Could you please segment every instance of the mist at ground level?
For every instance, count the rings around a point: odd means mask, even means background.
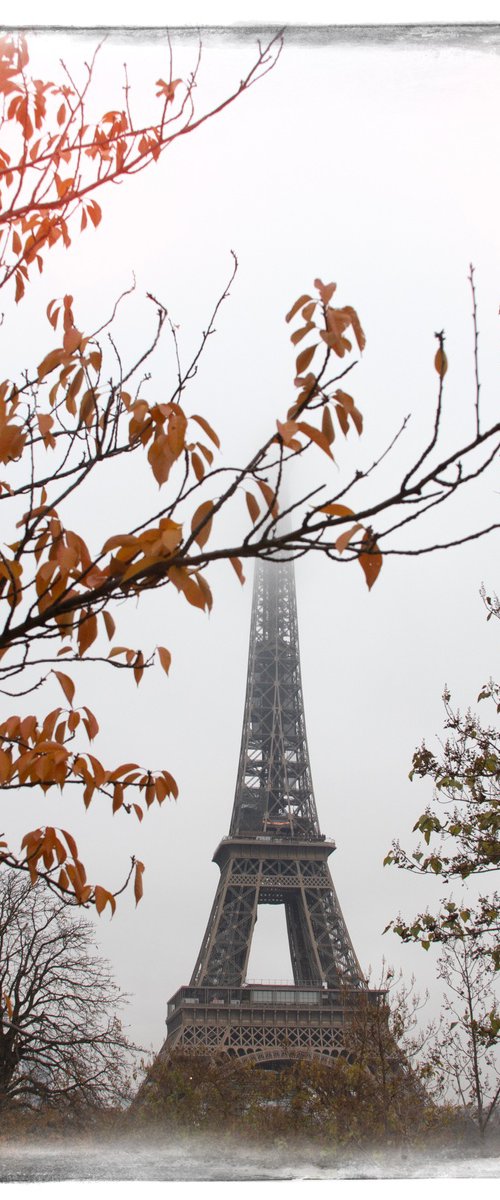
[[[107,1180],[182,1181],[228,1181],[345,1180],[470,1178],[485,1179],[497,1178],[500,1172],[500,1144],[472,1148],[464,1144],[436,1150],[397,1148],[343,1149],[320,1147],[310,1142],[266,1144],[201,1134],[197,1135],[169,1131],[164,1133],[137,1137],[54,1139],[9,1141],[0,1145],[0,1183]]]

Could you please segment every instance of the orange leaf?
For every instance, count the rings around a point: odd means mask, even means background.
[[[0,782],[5,783],[10,777],[12,769],[12,761],[10,755],[4,749],[0,749]]]
[[[311,301],[311,297],[306,294],[300,296],[298,300],[294,303],[292,307],[286,316],[286,322],[288,323],[301,308],[309,301]]]
[[[16,305],[23,296],[25,291],[25,285],[22,273],[19,269],[15,274],[15,299]]]
[[[156,647],[160,661],[160,662],[164,671],[168,674],[171,663],[171,654],[168,649],[162,646],[158,646]]]
[[[334,394],[333,399],[337,402],[336,411],[344,434],[348,433],[348,418],[350,417],[354,424],[359,435],[361,435],[363,427],[363,420],[362,415],[356,406],[353,397],[339,389]]]
[[[53,673],[57,678],[64,693],[70,705],[72,704],[75,693],[75,686],[71,678],[62,672],[57,671],[53,671]]]
[[[305,325],[301,327],[292,334],[290,339],[294,345],[298,344],[315,326],[312,321],[308,321]]]
[[[40,432],[43,438],[50,433],[54,422],[54,418],[49,414],[38,414],[37,419]]]
[[[69,353],[73,353],[80,346],[83,334],[73,326],[67,330],[64,336],[63,343],[64,350]]]
[[[100,788],[105,781],[106,783],[107,777],[106,772],[99,760],[96,759],[93,755],[89,753],[88,758],[94,770],[94,781],[96,787]]]
[[[168,423],[168,432],[167,436],[169,445],[175,459],[177,458],[185,447],[185,438],[187,426],[187,421],[185,416],[180,408],[171,414]]]
[[[305,422],[299,422],[298,429],[302,432],[320,447],[329,457],[333,459],[329,443],[323,432]]]
[[[352,349],[352,346],[348,339],[340,335],[335,332],[322,330],[320,335],[322,339],[339,357],[343,357],[346,351]],[[329,310],[330,312],[334,310]]]
[[[196,421],[202,428],[207,435],[219,449],[220,447],[220,441],[217,435],[205,418],[199,415],[194,415],[189,419]]]
[[[116,901],[114,896],[110,892],[99,885],[96,885],[94,889],[94,898],[97,911],[100,915],[108,902],[112,910],[112,914],[114,914],[116,907]]]
[[[201,590],[205,598],[207,610],[210,612],[213,606],[213,599],[211,590],[205,578],[197,571],[195,574],[196,579]]]
[[[196,443],[204,456],[209,465],[211,466],[213,462],[214,456],[210,449],[200,442]]]
[[[88,782],[84,788],[83,797],[85,807],[88,808],[94,795],[95,787],[92,782]]]
[[[180,78],[167,83],[161,78],[156,81],[156,84],[159,89],[156,94],[158,96],[164,95],[166,99],[166,103],[173,101],[176,89],[182,81]]]
[[[194,472],[196,476],[197,481],[200,482],[204,478],[205,472],[205,468],[202,460],[194,450],[191,454],[191,461]]]
[[[105,610],[102,614],[107,634],[109,640],[111,640],[114,635],[116,626],[114,620],[110,614]]]
[[[46,309],[48,319],[55,331],[58,318],[60,311],[60,307],[55,308],[53,307],[59,303],[57,300],[52,300],[47,307],[47,311]]]
[[[106,890],[98,885],[96,885],[94,890],[95,904],[98,915],[102,912],[107,902],[107,895]]]
[[[94,389],[92,388],[86,390],[82,397],[79,414],[79,421],[90,428],[96,407],[95,394]],[[74,403],[74,396],[68,392],[67,402],[67,406],[74,416],[76,409]]]
[[[138,686],[140,682],[144,671],[144,659],[142,651],[138,651],[133,670],[135,681]]]
[[[357,341],[359,349],[362,352],[366,344],[366,339],[357,314],[355,310],[350,306],[345,306],[341,311],[348,317]]]
[[[446,354],[440,346],[435,354],[434,365],[436,370],[441,380],[443,379],[448,367],[448,363]]]
[[[245,583],[245,575],[244,577],[241,561],[238,557],[230,557],[230,562],[242,585]]]
[[[366,550],[359,555],[359,562],[364,573],[368,588],[370,590],[377,578],[381,569],[383,557],[376,542],[373,541],[373,536],[370,530],[367,530],[362,540],[362,545],[366,546]]]
[[[159,434],[155,439],[150,448],[147,456],[156,480],[160,486],[168,480],[169,473],[175,459],[175,456],[171,448],[166,434]]]
[[[166,797],[169,793],[169,789],[167,783],[164,779],[160,777],[156,780],[154,785],[157,799],[159,804],[162,804]]]
[[[258,480],[256,481],[273,516],[277,517],[278,509],[275,493],[268,483]]]
[[[251,519],[254,525],[255,524],[260,514],[260,509],[256,499],[255,498],[252,493],[245,491],[245,496],[246,502]]]
[[[178,591],[182,591],[190,604],[204,610],[207,605],[207,599],[199,585],[184,567],[179,567],[173,566],[168,568],[166,573]]]
[[[135,867],[134,890],[134,894],[136,905],[138,904],[143,895],[143,883],[142,878],[144,870],[144,865],[141,861],[136,861]]]
[[[59,198],[63,198],[68,192],[72,190],[74,183],[73,177],[69,177],[63,180],[62,180],[57,173],[54,178],[58,195]]]
[[[313,300],[304,307],[302,314],[304,320],[308,323],[312,321],[313,314],[319,301]]]
[[[293,450],[301,449],[301,443],[293,436],[298,432],[299,428],[295,421],[291,420],[284,422],[277,420],[276,423],[278,431],[284,445]]]
[[[354,516],[353,510],[344,505],[336,503],[328,504],[319,508],[318,511],[333,516]]]
[[[168,789],[168,794],[172,794],[176,800],[178,796],[178,788],[177,784],[175,780],[169,772],[163,770],[162,777],[166,782]]]
[[[115,535],[109,538],[102,547],[102,554],[106,553],[112,549],[125,546],[137,546],[137,537],[133,535],[123,535]]]
[[[202,528],[195,535],[194,539],[201,550],[209,538],[212,524],[212,518],[205,520],[214,507],[212,501],[206,501],[197,508],[191,522],[191,530],[193,533],[201,522],[206,521]]]
[[[101,220],[102,216],[102,211],[99,205],[96,201],[92,200],[89,204],[87,208],[88,215],[89,215],[94,227],[98,226]]]
[[[92,741],[99,731],[99,725],[94,715],[88,707],[84,705],[84,710],[87,716],[82,719],[85,726],[89,740]]]
[[[330,410],[328,406],[325,406],[323,410],[322,421],[322,431],[329,444],[332,444],[335,438],[334,428]]]
[[[311,362],[318,344],[317,343],[312,346],[306,348],[297,356],[296,363],[296,371],[297,375],[300,375],[307,369]]]
[[[83,656],[86,650],[92,645],[96,638],[98,632],[97,617],[93,614],[89,614],[80,624],[78,628],[78,649],[80,656]]]
[[[114,783],[113,798],[112,807],[113,815],[122,806],[124,798],[124,790],[123,785],[119,783]]]
[[[38,368],[38,376],[39,380],[43,379],[49,373],[66,361],[66,355],[64,350],[60,348],[52,351],[43,359]]]
[[[336,289],[336,283],[331,283],[327,285],[323,284],[321,280],[318,278],[314,280],[314,285],[319,292],[323,304],[328,305]]]
[[[356,523],[353,527],[343,532],[335,542],[335,546],[338,552],[341,553],[346,549],[355,533],[362,528],[362,524]]]
[[[0,438],[0,460],[5,463],[19,459],[23,451],[26,440],[26,436],[22,431],[20,426],[13,424],[5,424]]]
[[[126,763],[122,764],[109,774],[109,780],[114,781],[118,779],[120,775],[128,774],[131,772],[135,773],[138,769],[138,765],[135,763]]]

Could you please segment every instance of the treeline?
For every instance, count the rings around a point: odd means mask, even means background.
[[[196,1134],[245,1143],[260,1142],[282,1147],[313,1143],[321,1150],[407,1147],[432,1150],[478,1146],[478,1130],[473,1115],[451,1105],[437,1105],[422,1091],[419,1096],[406,1078],[393,1085],[388,1105],[380,1076],[340,1057],[330,1066],[316,1060],[300,1059],[279,1073],[242,1060],[229,1060],[215,1056],[174,1054],[169,1061],[156,1062],[140,1095],[127,1109],[86,1105],[42,1105],[36,1110],[13,1106],[3,1115],[0,1140],[47,1139],[62,1141],[81,1137],[102,1140],[126,1137],[181,1139]],[[488,1149],[500,1142],[497,1128],[491,1128]]]

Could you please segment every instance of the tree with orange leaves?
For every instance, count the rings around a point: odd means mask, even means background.
[[[100,45],[85,68],[84,84],[79,84],[64,65],[63,82],[56,83],[31,77],[28,44],[24,37],[0,37],[0,287],[14,279],[16,302],[22,298],[34,264],[42,272],[45,252],[60,241],[68,248],[79,216],[81,230],[99,225],[103,213],[97,197],[108,186],[137,174],[159,158],[179,138],[192,133],[239,98],[274,67],[282,47],[282,35],[276,35],[265,48],[259,46],[255,62],[234,90],[202,114],[195,111],[194,97],[201,58],[201,43],[193,70],[187,80],[175,79],[172,46],[168,43],[168,79],[157,79],[154,110],[147,124],[138,124],[133,117],[129,80],[125,73],[125,106],[105,112],[97,122],[89,123],[86,113]]]
[[[359,505],[355,495],[358,482],[375,473],[379,461],[336,486],[321,479],[313,491],[280,508],[283,479],[289,463],[310,450],[333,462],[336,437],[362,433],[363,419],[355,400],[341,385],[355,365],[353,346],[361,353],[366,342],[359,318],[352,305],[332,303],[337,285],[315,280],[313,292],[300,296],[287,314],[293,347],[299,346],[293,372],[295,399],[244,465],[229,468],[217,458],[220,439],[205,415],[191,410],[187,391],[237,270],[235,256],[232,273],[191,359],[184,365],[176,331],[163,304],[150,295],[156,320],[149,342],[132,365],[124,367],[119,352],[113,361],[101,335],[111,322],[90,333],[79,328],[74,298],[69,294],[49,302],[46,314],[56,340],[38,364],[18,379],[0,382],[0,502],[12,510],[12,524],[0,554],[0,602],[5,617],[0,633],[0,680],[5,696],[29,696],[53,673],[65,702],[43,715],[8,715],[0,725],[0,782],[3,792],[77,788],[87,807],[97,793],[108,798],[112,809],[143,818],[145,809],[178,792],[169,770],[153,772],[132,762],[105,767],[87,747],[98,731],[97,719],[87,706],[76,706],[76,688],[67,666],[85,659],[133,672],[137,684],[155,659],[168,672],[171,651],[160,645],[153,652],[115,644],[114,604],[172,584],[191,606],[208,611],[213,601],[205,569],[220,558],[229,562],[242,583],[244,559],[320,551],[334,560],[358,560],[369,588],[375,584],[386,553],[392,553],[391,534],[486,470],[498,447],[500,423],[480,429],[478,402],[474,434],[468,445],[438,453],[446,364],[443,334],[439,334],[435,365],[439,383],[431,436],[395,490]],[[4,286],[14,279],[19,301],[35,261],[41,270],[45,253],[59,240],[68,245],[77,215],[82,229],[101,218],[96,193],[108,183],[142,169],[178,137],[186,135],[238,97],[273,67],[282,44],[279,36],[258,51],[256,63],[232,95],[200,117],[192,110],[196,70],[186,84],[174,78],[172,59],[168,79],[157,81],[160,112],[152,125],[136,129],[130,112],[128,86],[124,111],[111,110],[92,128],[85,122],[85,104],[91,79],[79,90],[70,78],[60,87],[29,79],[26,44],[7,39],[2,53],[3,133],[9,144],[19,135],[18,154],[2,158],[1,266]],[[163,489],[157,511],[92,545],[84,528],[70,529],[64,514],[77,493],[84,513],[85,494],[95,475],[117,459],[129,460],[132,455]],[[0,859],[4,865],[25,872],[73,902],[115,908],[117,889],[89,882],[74,838],[69,831],[43,825],[25,834],[19,852],[0,842]],[[158,400],[144,379],[144,365],[167,330],[175,343],[177,373],[168,396]],[[238,504],[245,523],[234,546],[217,539],[218,513]],[[132,859],[136,900],[141,897],[143,864]]]

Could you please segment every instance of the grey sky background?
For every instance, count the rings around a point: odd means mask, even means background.
[[[406,414],[413,413],[407,432],[383,471],[366,485],[366,495],[381,494],[417,456],[429,433],[437,389],[434,330],[445,327],[449,365],[446,383],[445,445],[461,444],[472,432],[473,348],[468,266],[475,263],[481,337],[481,380],[486,416],[497,409],[498,243],[498,30],[485,37],[404,39],[288,37],[276,70],[221,116],[173,147],[154,168],[102,197],[103,225],[48,257],[45,272],[3,327],[4,372],[35,363],[55,343],[42,314],[50,298],[72,291],[78,323],[87,330],[101,323],[135,272],[136,292],[119,313],[117,338],[127,360],[145,343],[155,315],[144,295],[150,290],[168,306],[187,359],[230,272],[230,250],[238,255],[239,272],[185,407],[205,414],[221,435],[224,462],[239,462],[263,442],[293,400],[294,355],[284,317],[293,300],[319,276],[338,282],[338,300],[358,309],[368,345],[348,384],[366,420],[363,438],[336,444],[337,466],[318,451],[308,457],[296,486],[327,480],[330,490],[357,465],[368,466],[390,440]],[[424,736],[430,744],[442,728],[441,692],[447,683],[455,703],[466,708],[498,665],[498,627],[486,622],[478,587],[499,588],[497,536],[456,550],[415,558],[389,557],[371,595],[357,564],[337,566],[310,555],[296,570],[304,695],[312,772],[322,830],[338,843],[330,866],[358,957],[378,977],[382,956],[433,992],[429,1012],[438,1004],[434,958],[381,932],[399,909],[409,915],[435,900],[436,887],[381,865],[394,836],[410,846],[413,821],[432,795],[426,784],[408,783],[412,752]],[[220,565],[210,575],[215,605],[209,619],[168,589],[115,613],[120,642],[144,647],[165,644],[173,654],[171,675],[147,673],[139,689],[120,674],[80,667],[77,697],[96,711],[102,730],[95,752],[108,764],[132,760],[172,771],[180,785],[180,801],[151,810],[141,826],[123,813],[112,819],[96,799],[86,815],[77,799],[26,800],[5,826],[11,831],[50,821],[74,831],[94,879],[117,887],[133,852],[146,863],[145,896],[137,910],[127,894],[114,917],[96,920],[97,937],[131,1003],[132,1034],[144,1045],[161,1046],[167,997],[190,978],[219,876],[210,856],[229,826],[241,734],[251,599],[251,572],[243,590],[229,566]],[[66,523],[97,541],[158,501],[155,481],[120,468],[96,481],[90,496],[66,512]],[[95,94],[96,115],[119,94],[126,59],[138,109],[167,65],[162,39],[111,36],[100,55]],[[493,473],[438,520],[430,518],[398,545],[442,541],[498,519],[498,475]],[[198,106],[226,93],[253,60],[255,38],[205,35]],[[291,975],[282,910],[260,907],[249,973],[255,979],[288,979]],[[50,32],[33,36],[32,56],[45,76],[61,56],[76,67],[96,38]],[[164,399],[175,373],[173,350],[166,335],[155,357],[148,395]],[[248,520],[241,496],[213,536],[232,539]],[[194,41],[174,40],[175,74],[184,75],[195,57]],[[49,708],[52,685],[47,685],[42,703]]]

